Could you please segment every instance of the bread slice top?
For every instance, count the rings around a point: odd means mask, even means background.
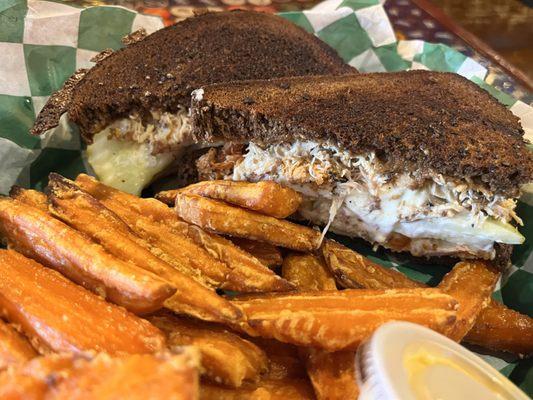
[[[141,112],[151,109],[175,112],[180,106],[189,107],[191,90],[204,84],[249,79],[265,79],[277,77],[316,74],[332,74],[355,73],[355,69],[346,64],[329,46],[294,24],[278,16],[248,11],[232,11],[198,15],[156,32],[106,57],[95,65],[75,87],[68,108],[69,118],[79,126],[82,136],[90,142],[93,135],[115,120],[136,111]],[[32,133],[40,134],[42,129],[35,128]],[[51,125],[38,122],[37,127]]]
[[[307,140],[333,144],[357,154],[372,151],[394,172],[419,170],[438,173],[461,179],[471,179],[496,193],[513,197],[518,195],[520,185],[533,179],[533,158],[526,145],[518,118],[486,92],[468,80],[456,74],[424,71],[407,72],[362,74],[338,77],[326,76],[301,77],[260,81],[236,82],[207,86],[193,93],[191,106],[193,133],[199,141],[220,141],[253,142],[266,144]]]

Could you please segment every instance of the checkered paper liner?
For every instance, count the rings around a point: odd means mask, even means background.
[[[142,15],[121,7],[109,6],[78,8],[57,2],[10,0],[3,0],[0,4],[0,193],[6,194],[13,184],[41,189],[46,183],[49,172],[58,172],[68,177],[75,177],[78,173],[90,171],[85,158],[84,147],[75,128],[63,117],[60,126],[39,137],[30,136],[28,130],[49,96],[78,68],[91,66],[90,58],[106,48],[119,49],[123,36],[143,26],[150,33],[164,26],[157,17]],[[363,72],[381,72],[411,69],[423,69],[456,72],[470,79],[487,90],[521,119],[527,137],[533,138],[533,109],[484,83],[487,70],[475,61],[444,45],[423,42],[419,40],[397,41],[387,16],[379,0],[328,0],[307,11],[282,13],[283,17],[295,23],[327,43],[337,51],[344,60]],[[526,243],[515,248],[512,268],[501,280],[493,296],[510,307],[533,316],[533,205],[533,194],[527,193],[519,204],[518,213],[527,224],[521,231],[527,238]],[[445,267],[418,264],[382,250],[375,252],[367,245],[341,237],[336,238],[381,264],[399,270],[412,278],[436,285],[446,272]],[[533,363],[527,359],[522,361],[482,354],[483,358],[518,385],[527,393],[533,394]]]

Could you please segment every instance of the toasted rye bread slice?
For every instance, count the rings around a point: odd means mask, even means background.
[[[247,79],[265,79],[277,77],[318,74],[332,74],[355,73],[355,69],[345,63],[327,44],[288,21],[278,16],[247,11],[233,11],[198,15],[156,32],[149,36],[105,57],[94,66],[76,86],[66,107],[64,97],[46,106],[32,129],[32,134],[39,134],[57,124],[61,113],[68,108],[69,118],[79,125],[83,137],[90,143],[94,134],[116,119],[123,117],[133,112],[154,109],[173,112],[181,106],[188,107],[190,102],[190,93],[193,89],[205,84]],[[62,105],[60,112],[55,109]]]
[[[461,179],[471,179],[495,192],[511,197],[517,196],[520,185],[533,179],[533,158],[526,145],[518,118],[486,92],[457,74],[422,71],[411,72],[362,74],[347,76],[321,76],[288,78],[259,81],[236,82],[206,86],[193,94],[192,107],[193,132],[199,141],[253,142],[266,144],[304,140],[333,143],[356,154],[373,151],[386,162],[391,171],[431,171]]]

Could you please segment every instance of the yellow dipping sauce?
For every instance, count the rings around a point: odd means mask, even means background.
[[[457,400],[464,399],[473,400],[477,399],[490,400],[510,400],[514,398],[510,393],[509,387],[510,383],[505,379],[494,378],[485,373],[477,366],[452,351],[426,343],[422,345],[412,344],[407,346],[404,351],[403,360],[405,370],[406,370],[410,387],[417,400]]]

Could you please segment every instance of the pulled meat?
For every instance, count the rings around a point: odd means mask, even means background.
[[[515,201],[493,193],[487,189],[468,180],[462,181],[444,176],[435,172],[423,172],[418,171],[394,175],[388,173],[386,166],[371,152],[360,155],[353,155],[334,146],[312,142],[297,141],[293,143],[282,143],[263,147],[253,143],[249,143],[246,154],[234,168],[231,179],[255,181],[267,179],[290,185],[306,186],[312,191],[321,191],[325,197],[342,196],[357,189],[372,196],[371,207],[379,207],[384,192],[411,190],[416,192],[419,203],[409,202],[402,202],[400,211],[402,220],[411,221],[423,218],[450,216],[465,212],[469,213],[474,224],[480,224],[489,216],[504,222],[515,220],[518,224],[523,223],[514,212]]]
[[[204,154],[197,159],[196,166],[199,181],[208,180],[219,180],[224,179],[233,174],[233,171],[236,164],[242,160],[245,147],[243,144],[231,143],[225,143],[222,147],[216,148],[215,147],[211,148]]]
[[[187,108],[181,108],[175,113],[163,112],[156,110],[152,110],[144,115],[134,113],[125,118],[115,121],[106,128],[110,136],[117,139],[131,141],[136,143],[149,145],[152,154],[157,154],[176,151],[186,146],[193,144],[191,129]]]
[[[487,188],[466,180],[453,179],[433,171],[407,171],[393,174],[387,169],[387,164],[372,152],[354,155],[331,144],[306,141],[296,141],[263,146],[250,142],[246,146],[229,144],[217,149],[211,149],[197,161],[200,179],[229,179],[237,181],[247,181],[272,180],[292,188],[301,193],[304,200],[298,211],[301,217],[314,223],[325,226],[324,233],[328,230],[349,236],[361,237],[376,245],[380,245],[396,251],[408,251],[417,256],[434,256],[449,255],[490,259],[495,257],[495,243],[518,244],[523,242],[524,238],[509,222],[522,223],[515,213],[516,201],[491,192]]]

